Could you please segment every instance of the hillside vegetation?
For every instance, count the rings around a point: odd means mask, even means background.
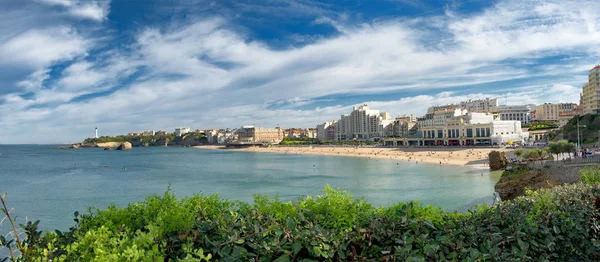
[[[67,232],[50,232],[43,234],[37,230],[37,222],[23,225],[27,239],[7,244],[6,239],[0,239],[0,244],[22,252],[21,261],[39,260],[68,261],[160,261],[174,260],[197,261],[209,260],[226,261],[363,261],[368,260],[429,261],[459,260],[470,261],[596,261],[600,259],[599,230],[600,186],[577,183],[538,191],[492,207],[480,206],[463,213],[443,211],[439,208],[425,207],[416,202],[400,203],[387,207],[377,208],[360,199],[353,198],[349,193],[326,187],[322,196],[303,198],[293,202],[285,202],[263,196],[256,196],[253,204],[222,199],[217,195],[199,195],[189,198],[178,199],[169,190],[162,196],[150,196],[143,202],[133,203],[125,207],[112,206],[105,209],[91,209],[84,215],[75,214],[76,225]]]
[[[584,144],[588,144],[597,142],[600,135],[600,115],[592,114],[588,114],[581,116],[572,118],[566,125],[561,128],[560,133],[564,136],[562,137],[570,142],[577,143],[577,119],[579,118],[580,131],[581,141]],[[580,127],[584,125],[586,127]]]
[[[207,144],[208,142],[204,133],[195,132],[185,133],[182,137],[172,134],[161,135],[119,136],[104,136],[97,138],[88,138],[84,140],[83,144],[94,144],[112,142],[130,142],[134,147],[147,146],[169,146],[173,145],[186,146],[193,146]]]

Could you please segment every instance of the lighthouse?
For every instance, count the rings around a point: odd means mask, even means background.
[[[95,131],[95,138],[98,138],[98,129],[96,126]]]

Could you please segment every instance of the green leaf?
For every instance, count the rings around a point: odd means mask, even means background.
[[[525,251],[529,246],[529,244],[525,242],[520,239],[517,239],[518,244],[521,249],[521,250]]]
[[[553,229],[556,234],[559,234],[560,233],[560,229],[555,225],[554,224]]]
[[[242,244],[246,241],[243,239],[238,239],[234,242],[237,244]]]
[[[292,244],[292,250],[294,255],[297,255],[302,248],[302,246],[300,242],[301,241],[297,241]]]
[[[423,220],[425,224],[426,225],[431,228],[435,230],[436,229],[432,222],[426,219]]]
[[[294,230],[296,228],[297,224],[295,220],[289,217],[286,220],[287,227],[292,230]]]
[[[283,254],[283,255],[274,260],[274,262],[289,262],[290,260],[289,256],[287,254]]]

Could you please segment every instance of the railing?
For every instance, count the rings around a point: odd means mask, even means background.
[[[600,164],[600,158],[578,158],[574,159],[571,159],[556,161],[540,160],[542,161],[533,161],[520,163],[516,163],[517,165],[519,164],[523,164],[533,168],[537,167],[552,166],[572,166],[592,164]]]

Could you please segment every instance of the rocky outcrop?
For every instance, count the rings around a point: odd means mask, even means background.
[[[131,150],[132,148],[132,144],[128,142],[123,142],[123,143],[119,145],[116,149],[117,150]]]
[[[543,170],[513,170],[509,171],[505,171],[498,182],[495,186],[495,190],[503,201],[507,200],[511,200],[519,196],[525,195],[526,189],[535,190],[542,188],[549,188],[554,186],[563,184],[563,182],[559,179],[547,176]]]
[[[491,170],[499,170],[504,169],[507,167],[508,163],[505,152],[493,151],[491,152],[490,152],[488,156],[489,162],[489,166]]]
[[[119,142],[104,142],[102,143],[96,143],[94,144],[98,147],[107,148],[115,148],[121,145],[121,143]]]

